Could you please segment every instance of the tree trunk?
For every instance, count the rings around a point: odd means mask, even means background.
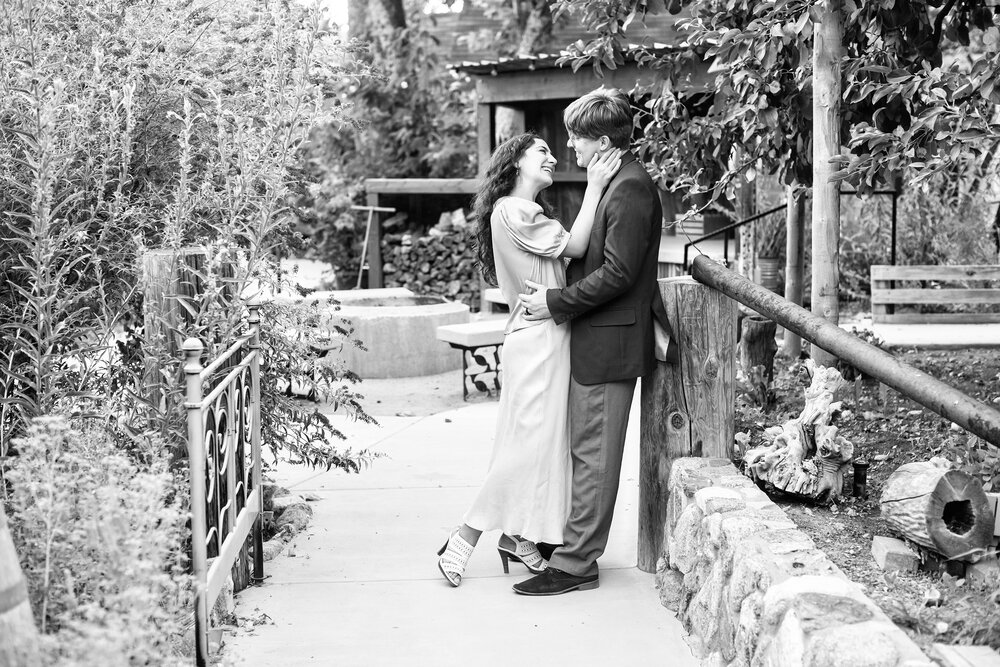
[[[907,538],[950,559],[977,562],[991,543],[993,531],[993,517],[981,483],[962,471],[950,469],[950,463],[945,459],[936,457],[928,461],[905,464],[892,473],[885,484],[880,501],[882,515]]]
[[[787,189],[786,230],[786,248],[785,299],[797,305],[802,306],[803,288],[804,244],[804,211],[805,205],[804,194],[796,188],[797,183],[793,183]],[[782,352],[792,359],[798,358],[802,349],[801,337],[788,330],[784,330]]]
[[[815,38],[813,57],[814,84],[813,89],[813,161],[812,259],[811,311],[834,325],[839,323],[839,271],[840,183],[830,181],[837,166],[829,161],[840,152],[841,100],[842,18],[842,0],[824,0],[819,9],[819,23],[814,30]],[[835,366],[835,356],[813,345],[812,356],[820,366]]]
[[[399,29],[403,29],[407,27],[406,14],[403,4],[403,0],[380,0],[388,22],[391,27]]]
[[[520,42],[517,51],[517,56],[529,56],[538,54],[546,47],[552,35],[553,21],[550,6],[550,0],[532,0],[531,8],[526,20]]]
[[[739,273],[752,280],[755,274],[756,262],[756,252],[757,244],[756,239],[757,223],[751,223],[740,228]],[[752,181],[744,181],[739,184],[735,204],[735,213],[737,221],[743,220],[753,215],[756,211],[756,184]]]
[[[350,39],[364,39],[368,33],[368,0],[348,0],[348,14],[347,19],[348,35]]]
[[[27,586],[12,539],[2,503],[0,503],[0,638],[0,667],[32,667],[40,664],[38,636],[29,604]]]
[[[775,322],[765,317],[758,315],[752,315],[744,318],[742,322],[739,350],[740,362],[744,372],[749,376],[751,369],[756,366],[763,366],[765,376],[769,385],[773,378],[773,361],[777,348],[775,337],[777,326]]]

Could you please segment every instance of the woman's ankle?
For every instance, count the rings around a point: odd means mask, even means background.
[[[460,527],[459,536],[472,546],[476,546],[483,531],[479,531],[464,524]]]

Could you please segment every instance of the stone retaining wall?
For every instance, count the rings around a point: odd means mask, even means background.
[[[669,481],[669,499],[663,549],[656,577],[662,603],[678,615],[688,632],[693,651],[706,666],[829,667],[921,667],[935,664],[821,551],[770,499],[726,459],[684,458],[674,461]]]

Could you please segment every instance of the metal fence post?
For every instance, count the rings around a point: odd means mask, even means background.
[[[207,533],[206,502],[206,465],[202,400],[203,396],[200,374],[202,370],[201,357],[204,347],[200,340],[188,337],[183,344],[185,359],[184,370],[186,378],[186,400],[188,435],[188,459],[191,490],[191,546],[195,593],[195,616],[196,664],[200,667],[208,664],[208,639],[209,621],[207,595],[207,562],[206,537]]]
[[[251,407],[252,423],[251,427],[252,463],[253,467],[252,478],[253,488],[260,490],[259,496],[258,515],[253,528],[253,539],[254,561],[253,581],[258,584],[264,579],[263,540],[263,496],[261,463],[262,459],[261,446],[260,372],[262,352],[260,337],[260,303],[252,303],[249,307],[249,324],[251,328],[250,350],[254,357],[250,367],[251,379]]]

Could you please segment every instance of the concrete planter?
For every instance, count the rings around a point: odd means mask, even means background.
[[[435,335],[437,326],[470,322],[470,310],[467,305],[433,296],[418,296],[403,287],[378,289],[317,292],[309,295],[306,301],[323,300],[332,296],[342,305],[337,314],[350,322],[355,330],[355,336],[368,349],[362,350],[350,345],[344,345],[340,352],[348,368],[364,379],[371,378],[413,377],[441,373],[462,368],[461,353],[438,340]]]

